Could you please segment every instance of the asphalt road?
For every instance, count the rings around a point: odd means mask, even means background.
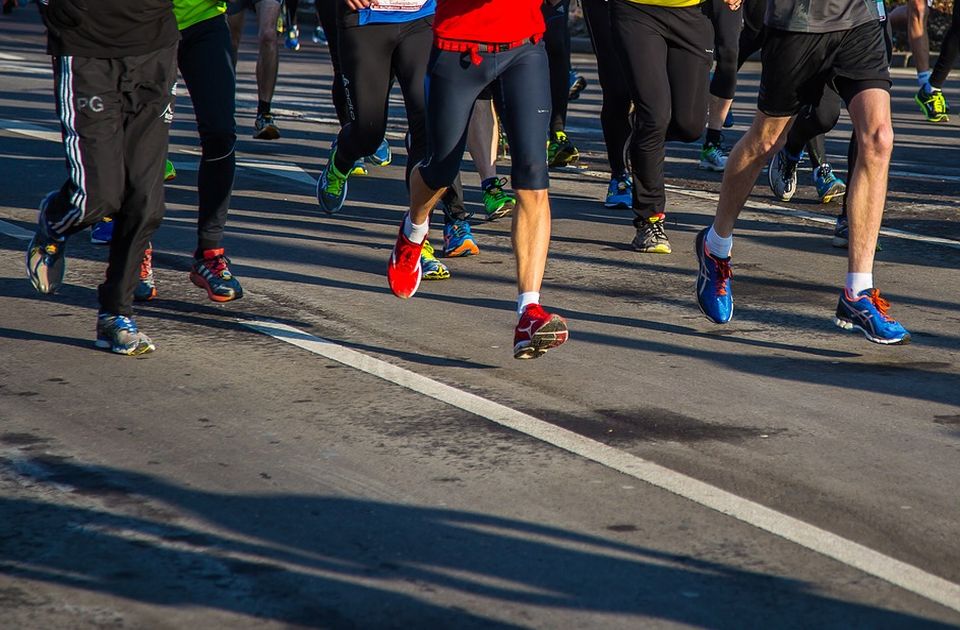
[[[197,144],[189,97],[179,99],[170,152],[180,174],[167,188],[168,214],[154,241],[160,299],[138,308],[138,323],[159,345],[155,354],[133,360],[92,349],[94,314],[106,253],[80,233],[69,243],[66,287],[55,297],[36,296],[24,276],[22,259],[39,198],[65,174],[39,24],[31,9],[0,21],[0,291],[0,628],[486,627],[935,628],[960,626],[960,340],[957,296],[960,238],[955,193],[960,174],[956,123],[931,127],[917,117],[910,72],[897,71],[894,90],[897,145],[876,276],[915,343],[886,349],[836,329],[830,320],[845,269],[843,252],[830,246],[834,207],[818,205],[806,179],[792,204],[775,203],[760,184],[738,226],[734,263],[737,319],[726,327],[709,324],[695,307],[693,237],[711,218],[720,176],[695,170],[695,146],[671,144],[668,161],[670,256],[633,253],[629,212],[606,210],[596,71],[587,56],[574,60],[591,84],[570,111],[569,128],[587,167],[553,173],[554,236],[543,294],[546,306],[569,318],[572,340],[536,362],[518,362],[510,354],[515,292],[508,220],[474,225],[482,255],[449,261],[452,280],[424,284],[414,300],[399,302],[386,287],[385,264],[404,205],[401,101],[394,95],[389,133],[396,163],[351,181],[347,208],[334,218],[317,212],[313,183],[335,132],[326,52],[307,40],[299,53],[284,52],[276,108],[284,137],[274,143],[250,140],[255,104],[253,37],[247,37],[239,70],[240,161],[226,245],[247,296],[233,304],[214,305],[186,279],[194,242]],[[743,73],[731,143],[749,122],[759,74],[753,65]],[[845,117],[827,145],[841,171],[850,127]],[[466,162],[467,200],[478,201],[477,177]],[[946,93],[960,104],[958,83],[950,82]]]

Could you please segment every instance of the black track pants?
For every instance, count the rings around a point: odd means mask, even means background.
[[[236,165],[235,152],[236,136],[235,113],[235,72],[231,60],[231,46],[230,33],[225,19],[221,16],[206,20],[181,31],[181,39],[178,50],[178,65],[192,100],[199,133],[202,153],[198,175],[198,251],[220,247],[227,218],[233,186]]]
[[[705,124],[708,99],[708,76],[712,64],[713,30],[711,22],[700,7],[669,8],[660,6],[635,4],[626,0],[611,0],[615,44],[624,62],[635,110],[633,120],[633,138],[630,144],[631,163],[634,183],[634,203],[639,214],[659,213],[665,210],[665,195],[663,168],[666,140],[693,142],[700,138]]]
[[[597,61],[597,70],[602,93],[601,123],[611,174],[618,175],[626,172],[626,152],[631,132],[629,114],[631,102],[630,93],[625,73],[622,68],[621,61],[613,42],[613,33],[608,0],[581,0],[584,16]]]
[[[69,177],[47,207],[46,218],[50,232],[66,237],[112,215],[115,223],[105,281],[99,286],[98,294],[102,312],[132,316],[133,291],[139,279],[139,268],[147,244],[162,219],[164,212],[163,178],[169,131],[173,116],[176,71],[174,46],[141,56],[110,59],[65,56],[53,58],[57,114],[60,119]]]
[[[714,27],[714,56],[716,64],[710,86],[710,94],[718,98],[727,99],[733,99],[735,95],[737,80],[739,41],[743,22],[742,7],[734,11],[729,9],[724,0],[711,0],[705,4],[710,10],[710,17]]]
[[[432,45],[432,17],[423,17],[410,22],[341,27],[340,38],[341,69],[347,82],[349,122],[341,129],[338,138],[336,156],[337,170],[347,173],[356,160],[373,153],[381,143],[387,126],[388,102],[392,75],[398,80],[405,104],[409,131],[407,174],[427,154],[425,75]]]
[[[551,102],[552,113],[549,129],[551,133],[564,130],[566,122],[570,89],[569,75],[571,67],[571,44],[569,26],[569,8],[570,0],[561,0],[555,7],[548,2],[542,4],[542,11],[546,27],[544,35],[544,42],[549,63]]]

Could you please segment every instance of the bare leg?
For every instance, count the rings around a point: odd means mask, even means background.
[[[474,107],[468,128],[467,146],[482,181],[496,176],[496,160],[499,136],[498,125],[493,108],[492,100],[484,100],[480,99]]]
[[[277,79],[279,58],[278,48],[277,21],[279,17],[280,3],[274,0],[264,0],[255,4],[257,11],[259,39],[259,53],[256,71],[258,90],[258,99],[268,103],[272,102]]]
[[[551,219],[548,190],[516,190],[517,201],[512,227],[512,242],[517,264],[517,284],[520,293],[540,291],[545,268],[551,233]]]
[[[792,119],[791,117],[770,117],[758,111],[750,128],[733,149],[728,158],[722,182],[717,212],[713,225],[716,233],[723,238],[731,236],[737,218],[752,190],[758,177],[769,157],[783,145]]]
[[[711,95],[709,105],[708,114],[707,129],[718,130],[722,129],[723,124],[732,106],[733,99],[725,99]]]
[[[929,58],[929,41],[926,27],[928,12],[926,0],[907,0],[907,31],[910,47],[917,72],[923,72],[930,69]]]
[[[245,12],[241,12],[227,16],[228,25],[230,30],[232,49],[232,60],[235,68],[238,61],[238,52],[243,30]]]
[[[436,190],[429,188],[422,178],[420,174],[419,168],[413,168],[410,178],[410,200],[409,213],[411,222],[415,224],[421,224],[428,221],[431,212],[437,205],[448,188],[443,188]]]
[[[848,271],[852,273],[871,273],[886,198],[888,171],[892,152],[893,138],[889,93],[881,89],[870,89],[857,94],[851,101],[848,109],[853,122],[858,144],[857,160],[850,179],[847,208],[850,229]]]

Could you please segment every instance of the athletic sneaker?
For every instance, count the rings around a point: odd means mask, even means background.
[[[515,329],[514,344],[514,359],[532,359],[540,357],[548,350],[556,347],[567,341],[569,334],[566,322],[562,317],[547,312],[538,304],[530,304],[525,309]]]
[[[107,349],[114,353],[133,356],[151,352],[156,349],[154,344],[145,334],[141,333],[133,319],[126,316],[102,312],[98,314],[96,331],[97,335],[95,345],[100,348]]]
[[[450,278],[450,273],[448,269],[440,260],[436,258],[434,249],[427,239],[425,240],[420,255],[420,261],[422,277],[425,280],[441,280]]]
[[[258,115],[255,121],[253,137],[255,139],[273,140],[280,138],[280,131],[274,120],[272,113],[266,113]]]
[[[334,149],[317,183],[317,198],[321,209],[328,214],[333,214],[341,210],[347,196],[349,174],[343,174],[338,171],[335,165],[336,148]]]
[[[191,281],[197,286],[206,290],[210,300],[217,302],[226,302],[242,298],[243,290],[237,278],[233,276],[229,267],[229,260],[224,254],[224,248],[202,250],[200,258],[195,258],[190,275]]]
[[[568,165],[578,161],[579,157],[579,152],[563,131],[557,131],[552,134],[547,146],[548,165],[551,167],[560,167]]]
[[[703,146],[700,153],[699,169],[715,172],[723,172],[727,161],[727,156],[721,144],[706,143]]]
[[[911,337],[909,332],[898,322],[888,315],[890,303],[880,296],[879,289],[871,288],[860,292],[856,297],[852,296],[845,290],[841,292],[836,313],[835,324],[843,329],[861,331],[869,341],[880,344],[905,344],[910,342]]]
[[[636,228],[636,235],[631,244],[635,250],[644,253],[657,253],[668,254],[673,251],[664,229],[665,214],[659,213],[645,219],[637,217],[633,220]]]
[[[470,256],[479,254],[479,249],[473,237],[470,225],[468,221],[464,219],[460,219],[444,225],[443,231],[444,239],[444,246],[443,253],[444,257],[459,257]]]
[[[314,30],[312,36],[312,40],[314,43],[327,45],[327,38],[324,31],[322,27],[318,25]]]
[[[934,88],[928,93],[922,86],[915,96],[915,101],[919,106],[927,121],[932,123],[949,122],[949,118],[948,114],[949,108],[941,90]]]
[[[732,128],[735,124],[735,117],[733,113],[732,109],[730,109],[727,114],[722,125],[723,128]]]
[[[796,170],[798,162],[788,156],[785,149],[781,149],[774,157],[768,166],[768,180],[770,188],[776,198],[782,201],[790,201],[796,191],[797,177]]]
[[[300,51],[299,27],[295,25],[286,31],[284,39],[284,44],[286,48],[295,51]]]
[[[832,240],[832,244],[834,247],[845,248],[848,246],[849,238],[849,227],[847,217],[843,215],[837,217],[834,230],[834,234]]]
[[[486,181],[486,185],[483,189],[482,198],[487,221],[492,221],[510,214],[516,204],[516,199],[505,192],[503,188],[507,183],[507,179],[494,177]]]
[[[733,301],[731,280],[733,275],[730,263],[730,257],[723,259],[717,258],[707,251],[705,240],[708,228],[704,228],[696,237],[695,246],[699,264],[699,272],[696,289],[699,308],[707,318],[716,323],[721,324],[729,322],[733,313]]]
[[[26,264],[27,274],[35,290],[42,294],[51,294],[56,292],[62,284],[65,272],[65,263],[64,252],[66,240],[50,234],[45,214],[50,201],[57,195],[59,191],[51,191],[41,200],[39,208],[37,229],[28,246],[26,257]]]
[[[140,267],[138,283],[134,290],[134,301],[149,301],[157,298],[157,291],[152,266],[152,250],[149,246],[145,251]]]
[[[580,94],[585,88],[587,86],[587,82],[585,78],[577,73],[575,69],[571,68],[569,74],[569,91],[568,100],[575,100],[579,98]]]
[[[107,245],[111,242],[114,228],[114,222],[112,217],[105,217],[91,227],[90,239],[91,243],[101,245]]]
[[[629,173],[624,173],[617,176],[613,176],[609,182],[604,205],[608,208],[629,208],[632,203],[632,181]]]
[[[174,180],[176,178],[177,174],[176,170],[173,163],[169,159],[165,161],[165,172],[164,181],[167,182]]]
[[[359,158],[354,164],[350,171],[349,175],[354,176],[365,176],[369,174],[364,162],[364,158]]]
[[[387,278],[392,292],[398,297],[404,299],[410,298],[416,293],[422,278],[422,269],[420,261],[423,245],[411,241],[403,234],[403,224],[406,220],[406,214],[401,225],[396,243],[388,263]]]
[[[844,181],[833,173],[832,168],[829,163],[823,163],[814,170],[813,177],[818,195],[822,203],[829,203],[844,196],[846,191],[846,185]]]
[[[377,166],[386,166],[390,164],[392,160],[392,154],[390,146],[385,138],[381,143],[375,152],[364,159],[369,162]]]

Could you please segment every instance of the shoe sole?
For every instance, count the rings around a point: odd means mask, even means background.
[[[280,134],[279,130],[275,127],[268,127],[256,132],[255,131],[252,137],[255,139],[268,140],[274,140],[280,138]]]
[[[838,183],[830,188],[825,194],[821,196],[821,202],[825,204],[830,203],[835,200],[837,200],[845,196],[846,190],[846,186],[842,184]]]
[[[670,245],[664,244],[657,245],[653,247],[646,247],[646,248],[639,246],[632,242],[631,245],[635,251],[640,253],[659,254],[672,254],[672,249]]]
[[[575,164],[579,162],[579,153],[565,155],[559,154],[553,160],[549,162],[548,167],[553,168],[561,168]]]
[[[207,282],[200,276],[194,272],[190,272],[190,279],[192,283],[206,291],[210,300],[215,302],[222,303],[238,300],[244,296],[242,290],[234,293],[233,295],[227,296],[221,295],[214,293]]]
[[[513,211],[514,207],[513,205],[506,205],[491,213],[486,216],[486,221],[491,222],[504,217],[508,215]]]
[[[444,251],[444,257],[449,258],[473,256],[479,255],[479,248],[475,245],[470,246],[466,245],[464,245],[448,252]]]
[[[146,302],[151,301],[157,298],[158,292],[156,288],[153,288],[149,294],[145,296],[141,295],[134,294],[134,302]]]
[[[850,321],[835,317],[834,322],[836,326],[842,329],[850,331],[858,331],[862,333],[868,341],[882,345],[905,345],[910,343],[911,339],[909,332],[902,337],[895,339],[885,339],[873,336],[864,328]]]
[[[922,101],[915,95],[914,99],[916,104],[920,107],[922,114],[927,122],[934,123],[942,123],[949,122],[949,117],[947,114],[943,114],[931,116],[928,112]]]
[[[422,273],[422,280],[431,281],[436,281],[450,279],[450,274],[448,270],[445,274],[433,272],[429,273]]]
[[[698,165],[698,170],[703,170],[711,172],[724,172],[725,167],[719,167],[715,165],[708,162],[701,161]]]
[[[32,285],[37,292],[41,294],[50,295],[56,293],[62,285],[66,267],[65,260],[61,259],[63,266],[63,272],[58,272],[50,275],[50,267],[45,267],[47,273],[40,274],[41,262],[44,255],[40,255],[36,261],[31,261],[32,247],[26,252],[26,263],[27,273]],[[60,276],[56,282],[51,280],[51,276]]]
[[[795,193],[795,189],[788,194],[782,195],[778,195],[774,186],[772,161],[767,167],[768,185],[774,197],[780,201],[789,202]]]
[[[366,156],[364,159],[365,161],[378,167],[384,167],[390,165],[392,162],[392,158],[382,162],[376,159],[371,156]]]
[[[113,345],[110,341],[97,339],[94,344],[98,348],[107,350],[115,354],[126,356],[137,356],[149,353],[155,351],[156,347],[152,341],[148,343],[139,343],[134,347],[130,349],[124,349]]]
[[[514,350],[514,358],[520,360],[537,359],[549,350],[566,342],[569,338],[569,331],[563,318],[552,314],[550,321],[535,332],[527,345],[515,345]]]

